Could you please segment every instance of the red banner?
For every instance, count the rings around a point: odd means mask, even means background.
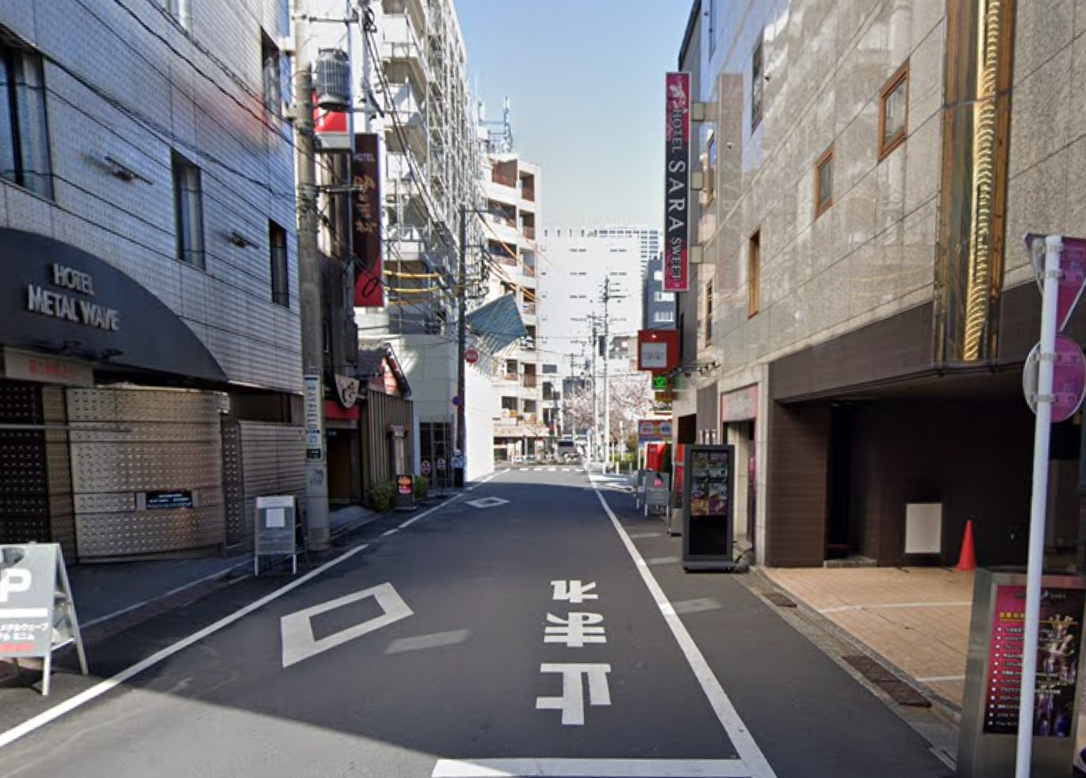
[[[666,151],[665,240],[663,271],[663,290],[668,291],[687,291],[689,286],[688,243],[689,238],[690,134],[690,73],[673,72],[666,75]]]
[[[358,307],[381,307],[385,305],[384,292],[382,247],[381,240],[381,199],[378,160],[378,142],[376,134],[356,134],[352,165],[352,220],[355,273],[354,305]]]

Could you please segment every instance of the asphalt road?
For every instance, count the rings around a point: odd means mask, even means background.
[[[507,471],[431,513],[399,514],[369,527],[351,550],[305,577],[248,579],[91,647],[92,678],[60,674],[47,701],[31,689],[0,689],[0,775],[20,778],[247,776],[263,778],[538,776],[693,776],[945,778],[950,773],[914,730],[731,576],[684,573],[662,525],[635,517],[630,496],[590,481],[584,472],[558,468]]]

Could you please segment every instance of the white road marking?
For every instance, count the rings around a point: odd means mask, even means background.
[[[466,641],[469,635],[469,630],[458,630],[398,639],[389,644],[384,653],[388,655],[435,648],[462,643]]]
[[[656,532],[643,532],[645,533],[630,534],[629,537],[633,540],[640,539],[661,537],[664,533]]]
[[[679,614],[699,612],[718,609],[722,607],[721,603],[711,598],[700,598],[677,602],[672,604],[674,612]]]
[[[592,663],[545,663],[540,666],[541,673],[557,673],[562,675],[562,695],[558,697],[537,697],[536,710],[558,710],[562,712],[561,723],[565,726],[583,726],[585,722],[585,680],[587,680],[589,704],[593,706],[611,706],[611,701],[607,675],[611,670],[610,664]]]
[[[554,467],[549,467],[548,469],[547,467],[547,472],[557,472],[558,468]]]
[[[480,509],[491,508],[510,503],[509,500],[495,497],[488,497],[477,500],[467,502],[467,504]]]
[[[68,713],[103,695],[134,677],[183,650],[230,625],[303,585],[322,573],[338,565],[369,547],[363,545],[350,550],[310,572],[214,623],[163,649],[62,703],[53,707],[17,726],[0,734],[0,749],[35,731]]]
[[[738,752],[747,771],[736,775],[748,775],[752,778],[777,778],[775,773],[699,649],[623,527],[600,490],[596,487],[597,496],[633,560],[636,567],[695,674],[708,700],[726,733]]]
[[[285,668],[351,641],[413,615],[412,611],[389,582],[286,615],[280,618],[282,645],[282,664]],[[383,611],[382,615],[327,636],[318,640],[314,636],[311,617],[372,597],[374,598]]]
[[[170,590],[161,595],[143,600],[115,611],[85,622],[80,622],[81,629],[85,630],[97,624],[102,623],[142,608],[152,603],[169,598],[184,591],[188,590],[207,582],[223,577],[240,568],[250,571],[252,566],[252,557],[250,556],[244,560],[232,566],[200,578]],[[243,578],[250,577],[247,573]],[[235,582],[242,579],[238,577]]]
[[[576,778],[587,776],[602,778],[744,778],[750,775],[740,759],[709,760],[705,759],[648,759],[642,760],[610,759],[529,758],[524,759],[438,760],[431,778],[541,778],[545,776],[557,778]]]
[[[824,614],[863,610],[913,608],[936,607],[972,607],[972,601],[949,601],[947,602],[921,602],[874,604],[863,604],[832,607],[818,610],[819,613]]]
[[[392,529],[386,531],[386,532],[382,533],[382,537],[387,537],[397,533],[400,531],[397,527]]]
[[[585,583],[578,579],[572,580],[558,580],[550,582],[553,588],[553,599],[557,601],[567,601],[578,604],[582,603],[586,600],[595,600],[599,598],[599,594],[591,593],[598,585],[594,582]]]
[[[666,556],[664,557],[651,558],[645,561],[647,565],[657,565],[674,564],[681,561],[681,557],[673,556]]]

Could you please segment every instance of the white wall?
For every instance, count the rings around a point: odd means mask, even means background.
[[[497,415],[499,404],[498,394],[488,378],[475,368],[469,367],[466,371],[466,393],[467,397],[466,414],[466,478],[470,480],[484,476],[494,471],[494,424],[493,417]]]

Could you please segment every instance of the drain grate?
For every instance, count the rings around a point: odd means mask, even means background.
[[[843,660],[853,667],[870,681],[876,685],[900,705],[915,707],[931,707],[931,702],[908,684],[900,680],[884,667],[873,659],[863,655],[842,656]]]
[[[779,607],[786,608],[795,608],[797,607],[795,602],[787,596],[781,592],[771,591],[764,594],[765,598]]]

